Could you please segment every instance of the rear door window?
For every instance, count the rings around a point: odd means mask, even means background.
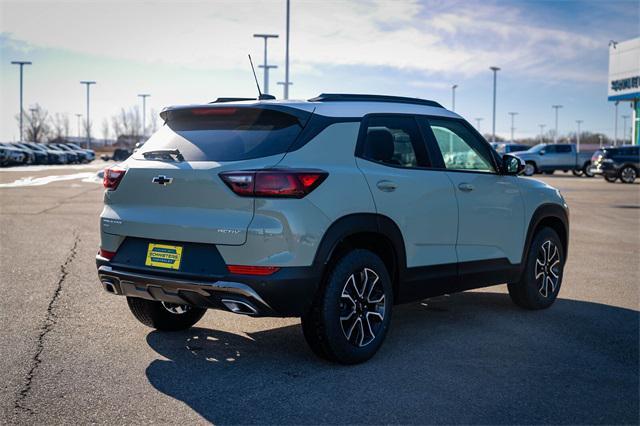
[[[144,153],[159,150],[178,149],[186,161],[210,161],[223,162],[253,159],[284,153],[300,134],[302,127],[298,118],[285,112],[259,108],[216,107],[218,108],[200,108],[170,111],[164,126],[147,141],[135,155],[136,159],[144,159]]]
[[[384,116],[375,115],[370,117],[366,121],[366,131],[363,142],[362,157],[368,160],[393,166],[407,168],[426,167],[430,165],[423,140],[415,118],[411,116],[392,115]]]

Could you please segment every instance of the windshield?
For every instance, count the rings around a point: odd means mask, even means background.
[[[213,161],[220,162],[253,159],[284,153],[300,134],[302,128],[297,118],[287,113],[268,109],[223,107],[217,108],[172,111],[166,124],[157,132],[134,154],[136,159],[143,159],[145,153],[159,150],[178,149],[186,161]]]
[[[82,149],[82,148],[77,145],[72,143],[68,143],[67,146],[71,147],[71,148],[79,150]]]

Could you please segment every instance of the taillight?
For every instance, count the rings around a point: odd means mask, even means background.
[[[111,190],[115,190],[118,186],[124,175],[127,170],[116,166],[113,167],[107,168],[104,171],[103,181],[103,185],[106,189]]]
[[[103,250],[105,249],[100,248],[99,250],[99,254],[100,256],[109,260],[113,259],[116,253],[111,251]]]
[[[226,265],[229,272],[233,274],[244,275],[250,275],[265,276],[270,275],[276,272],[280,269],[279,267],[267,266],[256,266],[234,265]]]
[[[236,113],[237,109],[235,108],[221,108],[202,108],[192,109],[191,112],[194,115],[202,116],[223,115],[232,115]]]
[[[239,196],[265,197],[302,198],[319,186],[328,176],[327,172],[316,170],[262,170],[258,171],[248,171],[226,172],[220,173],[220,177],[231,190]]]

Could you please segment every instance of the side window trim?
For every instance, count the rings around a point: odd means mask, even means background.
[[[354,155],[359,158],[369,161],[374,161],[364,157],[364,146],[366,139],[369,123],[371,118],[383,117],[407,117],[412,119],[417,128],[420,139],[418,143],[418,150],[415,151],[416,159],[419,163],[422,162],[423,164],[416,167],[408,167],[397,165],[383,163],[379,163],[389,167],[410,170],[425,170],[434,169],[431,165],[433,162],[430,151],[428,150],[422,129],[420,123],[414,114],[396,113],[371,113],[363,116],[361,122]]]

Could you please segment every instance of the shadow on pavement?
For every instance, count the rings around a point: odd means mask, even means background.
[[[197,328],[181,333],[150,332],[147,343],[167,360],[155,360],[146,369],[147,378],[157,390],[186,404],[206,419],[217,424],[284,423],[288,424],[473,423],[491,424],[536,423],[608,424],[638,423],[639,397],[638,362],[639,316],[637,311],[580,301],[560,300],[549,310],[532,312],[515,308],[505,294],[471,292],[432,299],[424,303],[396,307],[390,333],[380,352],[368,363],[350,367],[329,364],[314,357],[307,348],[299,326],[290,326],[241,336],[220,331]]]

